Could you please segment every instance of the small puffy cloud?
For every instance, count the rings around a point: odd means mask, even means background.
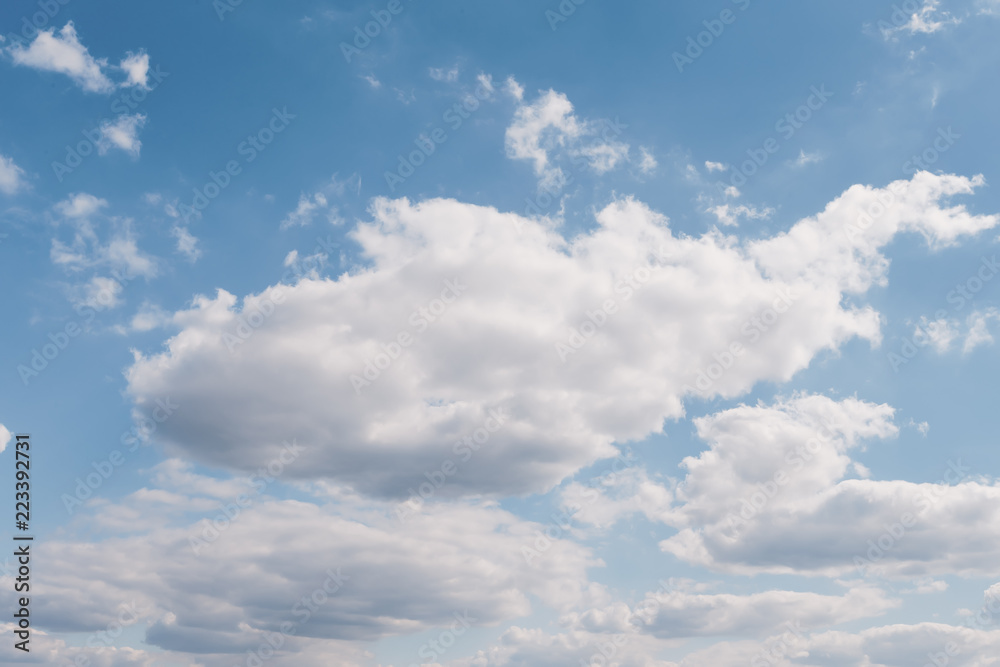
[[[505,80],[504,87],[505,91],[512,97],[519,102],[523,100],[524,92],[524,88],[511,76],[510,76]]]
[[[2,424],[0,424],[0,452],[3,452],[6,448],[12,437],[10,431]]]
[[[706,161],[704,164],[706,169],[710,172],[721,172],[725,171],[729,169],[729,165],[722,163],[710,161]]]
[[[970,315],[967,322],[968,330],[963,346],[963,353],[968,353],[982,345],[992,344],[994,340],[989,330],[989,323],[992,321],[1000,321],[1000,312],[995,309],[989,309],[985,311],[976,311]]]
[[[127,77],[126,81],[121,84],[124,87],[133,87],[148,88],[149,55],[141,51],[135,54],[129,52],[121,62],[119,67],[126,73]]]
[[[366,74],[361,77],[366,81],[367,81],[371,88],[377,89],[381,88],[382,84],[374,75],[370,74]]]
[[[54,209],[62,216],[68,218],[79,218],[86,219],[108,206],[108,201],[86,193],[78,193],[71,196],[67,199],[56,204]]]
[[[98,153],[103,155],[113,148],[117,148],[126,152],[134,157],[138,157],[141,149],[141,142],[138,138],[138,132],[144,125],[146,121],[146,115],[138,114],[122,114],[115,121],[107,120],[103,121],[99,129],[101,136],[97,143]]]
[[[107,64],[106,59],[94,59],[79,40],[72,20],[66,24],[57,35],[53,29],[40,31],[28,47],[16,44],[8,50],[15,64],[64,74],[70,77],[87,92],[110,93],[115,87],[111,80],[104,74],[103,69]]]
[[[7,195],[14,195],[21,191],[26,185],[24,178],[25,173],[23,169],[14,163],[12,158],[0,155],[0,191]]]

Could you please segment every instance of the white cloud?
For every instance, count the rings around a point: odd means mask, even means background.
[[[729,169],[729,165],[717,162],[707,161],[706,160],[705,165],[706,169],[710,172],[720,172],[725,171]]]
[[[579,156],[585,158],[592,169],[599,174],[603,174],[615,168],[620,164],[628,160],[629,145],[624,143],[611,141],[606,143],[598,143],[573,150],[570,155]]]
[[[40,31],[27,48],[17,44],[9,48],[9,52],[15,64],[27,66],[37,69],[65,74],[70,77],[86,91],[104,93],[111,92],[116,87],[102,70],[107,64],[106,59],[94,59],[86,48],[79,41],[73,22],[68,22],[56,36],[53,29]]]
[[[361,77],[366,80],[373,89],[377,89],[381,88],[382,84],[375,76],[370,74],[366,74]]]
[[[38,557],[52,564],[54,574],[42,582],[36,608],[51,629],[61,632],[94,632],[116,619],[121,602],[134,601],[146,643],[168,651],[203,654],[210,665],[228,666],[284,621],[296,623],[296,632],[287,638],[291,655],[283,656],[275,665],[303,665],[320,643],[349,648],[356,642],[425,631],[452,622],[456,613],[466,615],[477,628],[531,614],[534,600],[563,613],[593,598],[585,571],[601,564],[584,547],[556,538],[545,558],[528,565],[521,553],[521,545],[533,543],[543,526],[514,516],[489,503],[438,507],[402,525],[385,507],[274,499],[250,480],[216,480],[195,474],[189,465],[172,459],[155,467],[153,483],[116,503],[92,498],[86,507],[77,509],[74,530],[85,538],[64,537],[41,546]],[[297,602],[324,584],[331,569],[341,577],[339,589],[315,608],[305,623],[295,611]],[[219,533],[211,523],[231,503],[237,513]],[[93,534],[127,527],[129,536],[95,541]],[[240,493],[251,499],[239,508],[233,503]],[[191,581],[201,582],[192,595]],[[5,603],[12,593],[0,593]]]
[[[159,328],[169,323],[172,316],[160,307],[144,301],[140,308],[133,317],[130,323],[130,329],[133,331],[144,332]]]
[[[640,153],[641,159],[639,165],[640,171],[644,174],[650,174],[657,168],[658,162],[652,153],[645,147],[640,147]]]
[[[171,235],[176,238],[176,250],[183,255],[190,262],[196,262],[200,257],[202,252],[198,245],[198,239],[191,234],[188,228],[178,225],[171,228]]]
[[[942,318],[934,321],[927,321],[926,318],[921,318],[920,324],[915,330],[915,337],[920,330],[926,333],[936,351],[940,353],[944,353],[949,349],[952,342],[958,337],[957,322],[946,318]]]
[[[141,51],[135,54],[129,52],[120,64],[120,69],[126,73],[127,77],[126,81],[121,84],[124,87],[138,87],[148,89],[149,55]]]
[[[479,73],[476,78],[480,86],[487,95],[491,96],[495,89],[492,76],[484,73]]]
[[[566,182],[566,177],[558,163],[562,154],[583,160],[600,175],[628,159],[629,145],[608,137],[607,124],[582,121],[573,113],[573,106],[565,95],[551,89],[541,94],[532,105],[520,102],[505,135],[506,154],[509,158],[530,161],[539,180],[540,189],[557,192]],[[587,144],[582,143],[585,138],[591,139]]]
[[[738,225],[740,218],[766,220],[774,213],[774,209],[768,207],[761,209],[745,205],[722,204],[709,209],[709,212],[716,216],[720,223],[729,226]]]
[[[992,344],[994,339],[990,331],[990,322],[1000,321],[1000,311],[994,308],[989,308],[984,310],[974,310],[966,319],[964,325],[956,319],[942,318],[932,321],[923,316],[915,327],[912,339],[916,341],[926,338],[937,353],[944,354],[950,350],[954,342],[962,339],[962,353],[967,354],[982,345]]]
[[[312,222],[314,212],[319,209],[324,209],[328,206],[328,202],[325,196],[321,193],[315,193],[311,198],[305,194],[301,194],[298,204],[295,210],[289,213],[282,221],[280,225],[280,229],[285,229],[295,226],[305,226]]]
[[[907,17],[899,10],[894,7],[895,11],[907,19],[894,27],[881,27],[882,36],[887,40],[894,39],[898,33],[905,32],[911,35],[920,34],[934,34],[950,24],[959,24],[960,20],[943,11],[939,14],[940,0],[924,0],[923,6]],[[896,21],[895,14],[893,20]]]
[[[519,102],[523,100],[524,92],[524,88],[511,76],[509,76],[505,81],[505,91],[512,97]]]
[[[24,179],[24,170],[14,163],[13,159],[0,154],[0,191],[8,195],[12,195],[16,194],[26,186]]]
[[[677,485],[675,510],[662,520],[680,531],[660,544],[663,550],[687,562],[719,571],[745,574],[770,573],[883,576],[909,579],[947,574],[994,576],[1000,572],[1000,538],[986,538],[988,527],[1000,519],[1000,485],[977,476],[959,460],[941,461],[941,481],[933,484],[891,480],[851,479],[851,450],[859,450],[868,439],[894,437],[898,431],[892,421],[893,409],[849,398],[838,402],[822,396],[798,396],[771,406],[743,406],[695,420],[699,437],[707,441],[711,449],[683,461],[688,476]]]
[[[146,115],[136,113],[132,115],[122,114],[114,121],[106,120],[102,122],[99,129],[101,136],[97,143],[98,152],[102,155],[106,154],[111,148],[118,148],[130,154],[134,157],[138,157],[141,149],[141,142],[138,138],[138,132],[144,125],[146,121]]]
[[[325,478],[377,496],[405,497],[445,460],[459,458],[453,444],[480,429],[492,409],[505,409],[510,419],[480,451],[468,457],[437,496],[543,492],[586,465],[615,456],[618,443],[660,432],[664,420],[682,417],[685,395],[740,397],[762,380],[786,381],[818,355],[858,336],[876,344],[881,338],[879,314],[861,300],[868,287],[884,283],[887,260],[879,251],[901,230],[921,231],[933,246],[998,224],[996,216],[971,216],[960,206],[940,207],[939,199],[972,189],[972,180],[922,173],[891,186],[897,202],[859,238],[849,239],[844,230],[887,191],[855,185],[817,214],[773,237],[743,242],[714,230],[701,237],[674,236],[665,218],[632,199],[615,201],[597,215],[597,229],[568,241],[538,221],[450,200],[374,200],[371,223],[361,223],[351,235],[366,264],[336,278],[277,286],[241,300],[223,290],[176,315],[181,330],[160,354],[138,357],[128,373],[129,391],[140,410],[169,394],[191,407],[162,426],[159,435],[170,448],[210,464],[252,470],[268,459],[275,443],[294,435],[308,452],[288,473],[298,478]],[[244,316],[277,299],[282,303],[232,354],[227,340]],[[736,341],[745,352],[707,386],[702,379]],[[406,349],[384,351],[402,333],[412,336]],[[528,389],[510,392],[512,377]],[[597,312],[610,300],[614,313]]]
[[[67,218],[88,218],[95,214],[108,205],[108,201],[86,193],[78,193],[71,196],[67,199],[56,204],[55,209],[59,214]]]
[[[2,424],[0,424],[0,452],[4,451],[11,440],[12,436],[9,430]]]

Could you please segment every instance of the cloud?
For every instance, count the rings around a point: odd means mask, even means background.
[[[200,257],[202,252],[198,245],[198,239],[192,235],[187,228],[178,225],[171,228],[171,235],[176,238],[176,250],[186,258],[190,262],[196,262]]]
[[[922,232],[933,246],[998,224],[997,216],[972,216],[960,206],[939,207],[941,198],[972,189],[972,181],[955,176],[921,173],[886,190],[855,185],[817,214],[771,238],[742,241],[714,230],[701,237],[674,236],[666,218],[633,199],[617,200],[598,213],[596,229],[568,241],[539,221],[451,200],[373,200],[371,218],[351,233],[364,263],[335,279],[304,279],[293,285],[278,285],[242,299],[221,290],[176,315],[181,330],[159,354],[137,356],[128,373],[128,390],[140,412],[150,409],[158,397],[173,396],[191,407],[162,426],[159,435],[170,450],[211,465],[251,471],[269,458],[276,443],[293,436],[308,449],[287,474],[302,479],[325,479],[373,496],[405,498],[448,460],[458,466],[436,497],[544,492],[583,467],[618,454],[616,445],[660,431],[665,420],[682,417],[685,396],[740,397],[761,381],[787,381],[818,354],[858,337],[877,344],[881,338],[879,313],[859,299],[871,285],[884,284],[887,260],[879,251],[903,230]],[[891,191],[897,201],[858,239],[844,233],[872,203]],[[476,452],[468,443],[497,409],[510,416]],[[255,323],[251,337],[235,338],[251,317]],[[736,342],[744,346],[738,359],[725,360]]]
[[[25,171],[14,163],[13,159],[0,154],[0,192],[12,196],[23,190],[26,186],[24,179]]]
[[[984,310],[975,310],[967,317],[964,324],[952,318],[940,318],[931,322],[924,316],[915,327],[912,337],[915,341],[923,337],[928,339],[934,350],[940,354],[948,352],[954,342],[963,339],[962,346],[962,354],[968,354],[979,346],[993,344],[993,337],[990,331],[990,323],[1000,321],[1000,311],[994,308],[988,308]]]
[[[254,490],[264,479],[218,480],[196,474],[189,465],[172,459],[156,466],[151,484],[114,503],[99,498],[76,510],[76,522],[61,539],[41,545],[38,557],[52,564],[53,575],[40,584],[36,610],[51,632],[95,632],[114,622],[122,602],[131,602],[138,611],[136,625],[146,628],[144,642],[168,651],[201,654],[210,665],[230,665],[286,621],[295,624],[281,665],[299,664],[296,653],[327,641],[339,647],[389,636],[413,634],[451,623],[458,613],[480,628],[530,614],[536,601],[562,612],[592,598],[585,570],[602,564],[585,548],[564,540],[554,540],[548,557],[529,565],[521,555],[521,545],[533,543],[542,525],[519,519],[489,503],[442,506],[403,525],[386,509],[327,501],[280,500]],[[324,584],[332,571],[337,577],[338,590],[308,607],[300,602]],[[130,534],[104,539],[93,537],[125,526]],[[10,577],[0,577],[6,588],[0,598],[11,603]],[[177,415],[189,406],[179,405]]]
[[[558,164],[563,155],[588,165],[598,174],[606,173],[628,159],[629,145],[609,138],[607,124],[582,121],[573,113],[573,106],[565,95],[552,90],[543,93],[531,104],[522,103],[523,89],[518,89],[515,96],[520,102],[505,135],[506,154],[510,159],[530,161],[539,180],[540,189],[551,191],[559,190],[567,182],[563,170]],[[589,143],[582,142],[589,137]]]
[[[124,87],[139,87],[144,89],[148,89],[149,55],[141,51],[135,54],[129,52],[120,64],[120,69],[126,73],[127,77],[126,81],[121,84]]]
[[[740,218],[767,220],[774,213],[774,209],[770,208],[759,209],[755,207],[744,205],[723,204],[710,208],[709,212],[716,216],[720,223],[729,226],[734,226],[738,224]]]
[[[0,452],[4,451],[11,440],[12,436],[9,430],[2,424],[0,424]]]
[[[794,160],[793,165],[797,168],[801,168],[808,165],[821,162],[824,158],[822,154],[818,152],[807,153],[803,150],[800,150],[799,156]]]
[[[10,47],[9,52],[15,64],[65,74],[74,80],[84,90],[90,92],[107,93],[113,91],[115,86],[102,70],[107,64],[106,59],[94,59],[78,39],[74,25],[71,20],[56,35],[53,29],[40,31],[30,45],[26,48],[19,44]]]
[[[983,539],[988,527],[1000,519],[1000,484],[976,476],[959,460],[941,461],[941,481],[931,484],[895,480],[851,479],[851,451],[861,449],[867,440],[895,437],[899,429],[892,423],[893,408],[852,399],[837,401],[821,396],[798,396],[772,405],[742,406],[695,420],[699,437],[709,443],[710,449],[682,461],[688,475],[676,486],[677,505],[661,519],[680,531],[660,543],[662,549],[683,561],[719,571],[742,574],[777,573],[880,576],[910,579],[946,574],[997,576],[1000,539]]]
[[[510,76],[505,80],[504,89],[509,95],[519,102],[523,100],[524,92],[524,88],[511,76]]]
[[[134,157],[138,157],[142,145],[138,138],[138,132],[144,125],[146,121],[146,115],[136,113],[132,115],[122,114],[114,121],[106,120],[102,122],[99,129],[101,136],[97,143],[98,152],[102,155],[106,154],[111,148],[118,148],[128,153]]]
[[[904,32],[912,35],[919,34],[934,34],[950,24],[959,24],[960,20],[951,16],[946,11],[938,15],[940,4],[940,0],[924,0],[924,4],[915,12],[909,15],[904,22],[899,23],[894,27],[880,27],[883,37],[887,40],[896,39],[896,34]]]
[[[79,218],[86,219],[108,206],[108,201],[86,193],[78,193],[71,196],[66,200],[60,202],[55,205],[55,210],[61,215],[67,218]]]
[[[645,147],[640,147],[640,151],[641,159],[639,165],[640,171],[644,174],[650,174],[657,168],[658,162],[652,153]]]
[[[720,172],[725,171],[729,169],[729,165],[717,162],[707,161],[706,160],[705,165],[706,169],[710,172]]]
[[[343,222],[339,216],[338,209],[330,204],[329,199],[333,197],[342,197],[348,192],[352,192],[356,195],[360,193],[361,183],[361,176],[356,172],[345,180],[339,180],[336,173],[331,178],[330,182],[311,195],[301,193],[297,208],[288,214],[279,225],[282,230],[291,227],[310,225],[317,212],[326,211],[328,221],[332,224],[339,224]]]
[[[370,74],[366,74],[361,77],[366,80],[373,89],[377,89],[381,88],[382,84],[376,77]]]

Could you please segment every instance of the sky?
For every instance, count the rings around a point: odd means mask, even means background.
[[[30,590],[18,592],[13,540],[0,555],[1,663],[84,667],[606,667],[981,667],[1000,664],[1000,469],[994,389],[1000,366],[1000,230],[998,0],[617,3],[582,0],[492,3],[446,1],[129,3],[13,0],[0,6],[0,267],[5,304],[0,322],[0,495],[14,515],[16,435],[30,435]],[[29,596],[30,642],[20,646],[13,615]],[[19,535],[12,516],[0,539]]]

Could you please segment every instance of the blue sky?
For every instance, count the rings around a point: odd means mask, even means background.
[[[993,665],[1000,652],[997,517],[999,497],[993,391],[1000,324],[996,121],[999,5],[993,0],[809,3],[778,7],[750,0],[646,6],[574,1],[527,3],[198,3],[119,6],[54,1],[6,3],[0,10],[0,274],[5,283],[0,434],[32,434],[32,528],[37,537],[32,653],[0,646],[8,664],[178,665],[533,666],[854,665]],[[295,602],[314,594],[325,601],[297,616]],[[7,570],[0,571],[5,608],[15,604]],[[0,494],[13,495],[13,474],[0,476]],[[13,471],[13,442],[0,452]],[[910,510],[915,524],[892,533]]]

